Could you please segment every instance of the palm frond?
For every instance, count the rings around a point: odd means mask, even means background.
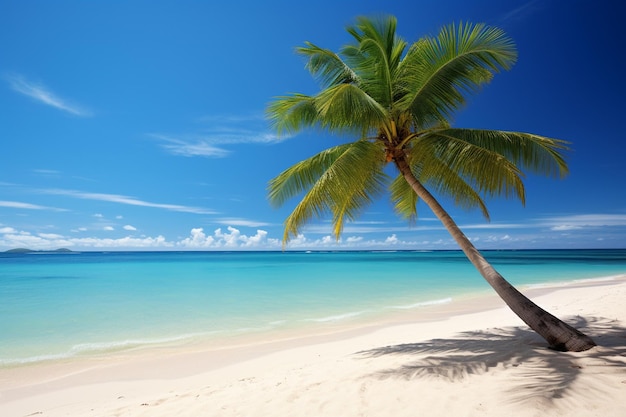
[[[493,196],[502,195],[506,197],[515,196],[523,203],[525,202],[525,193],[522,178],[523,174],[516,165],[498,152],[478,146],[451,135],[450,130],[429,133],[414,142],[412,152],[425,163],[435,167],[427,172],[431,174],[427,180],[438,182],[440,188],[459,193],[454,184],[445,184],[450,179],[445,176],[446,171],[450,171],[468,183],[478,194]]]
[[[337,54],[327,49],[321,48],[309,42],[305,42],[306,46],[297,48],[297,52],[307,57],[308,61],[306,67],[314,77],[319,78],[325,87],[329,87],[344,83],[351,83],[358,82],[358,76]]]
[[[426,155],[421,152],[416,152],[417,157],[411,158],[410,163],[412,167],[419,166],[419,171],[416,176],[430,191],[450,198],[456,206],[469,210],[477,208],[480,209],[484,217],[489,221],[490,215],[486,205],[478,189],[475,188],[473,183],[452,168],[447,161],[440,158],[435,154]],[[523,184],[521,184],[522,190],[523,196]]]
[[[402,59],[402,55],[407,44],[395,34],[397,22],[394,16],[373,20],[365,18],[359,18],[356,25],[348,28],[348,30],[358,42],[357,46],[347,47],[342,50],[347,62],[354,68],[355,72],[359,74],[360,87],[384,107],[390,108],[393,100],[393,82],[397,68]]]
[[[301,161],[293,165],[281,173],[270,181],[268,187],[268,197],[271,204],[276,207],[282,206],[287,200],[296,196],[310,189],[315,183],[334,162],[349,148],[350,144],[343,144],[325,150],[311,157]]]
[[[448,120],[455,111],[465,104],[465,96],[476,91],[491,79],[494,72],[510,68],[516,60],[515,44],[499,29],[482,25],[460,24],[459,26],[451,25],[444,27],[436,38],[424,38],[412,45],[404,59],[397,80],[398,86],[402,88],[402,93],[396,104],[402,109],[409,109],[421,119],[417,123],[432,123],[439,120]]]
[[[528,133],[494,130],[449,128],[440,130],[434,134],[444,137],[454,138],[501,155],[522,169],[539,175],[562,178],[568,174],[568,167],[562,152],[569,150],[569,142]]]
[[[489,220],[490,216],[486,205],[478,191],[455,171],[451,170],[447,163],[433,155],[424,156],[424,147],[420,147],[418,151],[413,153],[417,155],[409,158],[414,176],[432,192],[445,196],[453,200],[455,205],[467,210],[479,208],[485,218]],[[415,221],[417,217],[417,207],[418,197],[403,176],[399,175],[392,184],[390,190],[395,209],[398,215],[411,222]]]
[[[372,199],[383,191],[387,178],[382,169],[384,162],[384,154],[379,144],[367,141],[357,141],[331,148],[320,153],[291,167],[272,180],[269,185],[269,199],[272,204],[280,206],[289,198],[304,193],[302,199],[285,221],[284,242],[288,241],[291,236],[296,236],[304,224],[314,218],[319,218],[328,213],[332,213],[333,217],[334,234],[338,239],[346,219],[351,221],[370,203]]]
[[[280,135],[292,133],[296,133],[303,129],[315,126],[318,122],[318,116],[313,97],[301,94],[294,94],[290,96],[283,96],[275,98],[269,105],[266,113],[272,127]]]
[[[394,204],[395,212],[402,218],[413,224],[417,219],[417,204],[419,199],[416,193],[402,175],[398,175],[391,184],[389,188],[391,195],[391,199]]]
[[[375,100],[358,87],[351,84],[341,84],[322,91],[315,99],[315,106],[318,112],[318,118],[321,126],[330,130],[341,132],[360,132],[372,128],[376,128],[387,121],[387,114],[385,109]]]

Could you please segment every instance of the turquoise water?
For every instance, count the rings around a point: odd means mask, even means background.
[[[172,343],[182,343],[310,326],[325,327],[382,315],[393,311],[426,309],[435,304],[446,303],[462,295],[489,290],[488,286],[459,251],[435,252],[344,252],[328,253],[230,252],[60,253],[0,254],[0,366],[5,366]],[[607,277],[626,273],[626,250],[549,250],[545,251],[485,251],[485,255],[508,280],[520,287],[548,283]]]

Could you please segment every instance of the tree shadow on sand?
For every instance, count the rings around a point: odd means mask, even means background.
[[[578,317],[567,321],[592,337],[599,346],[581,353],[559,352],[549,349],[547,343],[535,333],[524,328],[512,327],[460,333],[458,337],[447,339],[435,339],[419,343],[395,345],[377,348],[356,353],[363,358],[373,358],[397,354],[401,358],[399,367],[379,371],[370,376],[379,378],[403,378],[408,380],[429,378],[446,380],[454,382],[498,369],[509,373],[512,384],[507,400],[521,403],[540,398],[549,402],[566,397],[575,382],[586,372],[601,377],[608,367],[613,368],[612,372],[622,373],[619,378],[626,378],[626,329],[616,321],[603,318],[586,319]],[[603,383],[585,387],[585,396],[597,398],[603,396]]]

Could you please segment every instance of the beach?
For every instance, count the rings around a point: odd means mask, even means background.
[[[626,416],[626,337],[626,276],[622,275],[610,279],[536,288],[526,292],[536,303],[593,337],[598,346],[586,352],[566,353],[550,350],[542,339],[530,330],[494,296],[486,296],[478,301],[440,305],[433,314],[426,317],[414,311],[383,321],[352,326],[316,334],[294,332],[219,346],[198,345],[156,348],[83,358],[75,358],[0,369],[0,415],[10,417],[43,416],[416,416]]]

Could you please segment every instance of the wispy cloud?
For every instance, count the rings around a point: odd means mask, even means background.
[[[12,201],[0,201],[0,207],[14,208],[18,209],[35,210],[41,210],[62,211],[68,211],[65,209],[63,209],[38,205],[34,204]]]
[[[256,227],[269,226],[270,224],[266,222],[257,221],[253,220],[237,218],[218,218],[217,222],[224,225],[240,226],[249,227]]]
[[[30,81],[20,75],[10,75],[5,77],[12,89],[17,92],[32,98],[39,102],[69,113],[77,116],[88,117],[92,115],[91,112],[84,108],[59,97],[41,84]]]
[[[161,145],[163,149],[174,155],[190,157],[196,156],[211,157],[224,157],[228,155],[230,151],[213,145],[203,139],[181,139],[170,137],[163,135],[151,134],[151,136],[164,142],[166,142]]]
[[[533,230],[548,229],[554,231],[570,231],[593,227],[598,228],[626,227],[626,214],[579,214],[566,216],[548,216],[540,218],[531,218],[524,222],[510,223],[460,223],[459,226],[462,230],[473,231],[472,233],[508,231],[523,229]],[[425,219],[419,219],[415,225],[408,225],[403,223],[367,222],[355,222],[346,224],[342,234],[400,233],[408,232],[415,233],[440,231],[445,232],[446,228],[435,219],[430,219],[424,223]],[[329,221],[315,224],[307,225],[304,229],[308,234],[329,234],[332,227]]]
[[[279,140],[276,135],[268,131],[264,118],[258,115],[246,116],[217,116],[206,116],[198,120],[203,126],[198,127],[194,133],[175,134],[152,133],[148,136],[163,142],[161,146],[170,153],[178,156],[225,157],[232,152],[225,147],[232,145],[252,143],[265,144],[273,143]]]
[[[62,173],[60,171],[47,169],[35,169],[32,171],[36,174],[46,176],[58,176]]]
[[[383,222],[355,222],[346,224],[343,230],[344,234],[394,233],[411,232],[444,231],[447,229],[438,221],[434,222],[420,219],[414,226],[407,223],[400,223],[390,224]],[[529,226],[526,224],[501,223],[497,224],[486,223],[484,224],[463,224],[459,227],[464,230],[474,229],[493,230],[501,229],[522,228]],[[326,221],[326,223],[310,225],[305,228],[308,233],[315,234],[328,234],[332,229],[332,225]]]
[[[216,214],[215,211],[204,208],[189,206],[148,202],[127,196],[114,194],[96,193],[84,192],[72,190],[56,189],[48,189],[39,191],[45,194],[61,195],[81,199],[104,201],[114,203],[136,206],[156,208],[172,211],[199,214]]]
[[[551,230],[560,231],[574,230],[591,227],[607,227],[626,226],[626,214],[582,214],[578,215],[562,216],[550,217],[543,220],[543,224],[545,224],[551,228]]]
[[[522,20],[526,18],[530,15],[541,9],[545,5],[544,1],[540,0],[531,0],[514,9],[501,16],[499,20],[502,23],[510,21],[518,21]]]
[[[515,223],[487,223],[483,224],[470,224],[459,226],[463,229],[484,229],[488,230],[501,229],[509,229],[524,228],[529,227],[529,224]]]

